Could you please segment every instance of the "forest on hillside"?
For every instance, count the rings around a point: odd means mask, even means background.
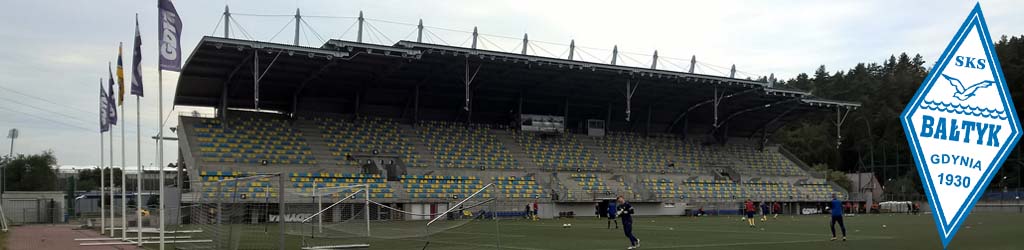
[[[815,97],[860,102],[863,106],[850,113],[842,128],[842,143],[837,150],[834,122],[835,113],[822,113],[804,118],[789,124],[772,135],[773,140],[780,143],[810,165],[823,164],[834,170],[845,172],[874,172],[883,185],[888,183],[906,185],[920,192],[921,186],[900,121],[899,116],[926,76],[934,62],[925,62],[920,55],[911,56],[906,53],[902,53],[882,62],[860,63],[847,70],[830,71],[823,65],[811,74],[801,74],[784,82],[785,86],[810,91]],[[996,51],[1017,111],[1024,109],[1024,36],[1003,37],[996,44]],[[990,189],[1008,187],[1022,187],[1024,162],[1021,155],[1021,145],[1018,144],[990,185]]]

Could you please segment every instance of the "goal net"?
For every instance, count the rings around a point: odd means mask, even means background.
[[[524,198],[508,199],[509,194],[490,183],[478,189],[446,194],[449,197],[394,199],[390,190],[386,190],[363,183],[320,185],[314,183],[313,188],[288,186],[281,174],[260,174],[248,176],[233,176],[193,183],[192,201],[188,206],[186,224],[169,230],[187,233],[187,240],[172,243],[176,249],[323,249],[366,248],[373,244],[387,242],[382,248],[398,244],[417,249],[439,249],[460,244],[468,238],[473,238],[473,246],[482,247],[500,246],[502,220],[527,218],[522,206],[532,201]]]
[[[219,180],[208,180],[193,184],[194,196],[189,215],[189,225],[177,228],[177,232],[189,232],[189,243],[176,243],[175,247],[191,249],[279,249],[282,243],[282,225],[276,221],[280,219],[280,205],[283,204],[282,193],[284,182],[281,174],[260,174],[244,177],[225,177]]]

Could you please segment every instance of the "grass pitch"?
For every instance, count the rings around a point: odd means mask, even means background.
[[[696,217],[637,217],[633,231],[641,241],[641,249],[749,249],[772,250],[831,249],[942,249],[931,215],[882,214],[878,215],[859,215],[845,218],[849,241],[830,241],[829,219],[828,215],[800,216],[785,215],[762,222],[758,219],[756,228],[751,228],[738,216]],[[629,244],[621,229],[606,229],[606,219],[589,218],[534,220],[482,220],[429,236],[397,239],[365,238],[348,239],[346,243],[369,243],[372,249],[435,249],[456,250],[489,249],[544,250],[578,249],[599,250],[625,249]],[[1024,249],[1024,214],[979,213],[971,215],[947,249]],[[250,243],[276,236],[273,231],[268,234],[247,233],[242,236],[243,248],[274,249],[277,245],[259,245]],[[374,235],[401,234],[403,229],[378,227]],[[299,249],[299,237],[289,235],[286,249]],[[411,236],[424,221],[407,222]],[[568,228],[562,227],[565,223],[573,224]]]

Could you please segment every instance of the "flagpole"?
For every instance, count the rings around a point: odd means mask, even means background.
[[[121,176],[122,180],[121,191],[122,214],[121,218],[122,240],[127,242],[127,231],[128,227],[127,220],[127,211],[126,172],[126,157],[125,130],[126,124],[124,108],[123,99],[121,99],[121,134],[121,165],[122,171]]]
[[[141,158],[141,115],[140,111],[141,103],[141,98],[136,94],[137,105],[136,109],[137,113],[137,170],[138,168],[137,177],[136,207],[137,223],[137,230],[138,246],[142,246],[142,210],[143,204],[141,192],[143,187],[142,182],[142,174],[143,170]]]
[[[100,209],[101,216],[100,227],[100,232],[101,234],[105,233],[106,227],[106,217],[104,209],[106,199],[104,190],[105,186],[105,179],[104,175],[105,161],[104,152],[103,125],[104,121],[109,121],[109,117],[105,117],[104,107],[103,104],[106,100],[103,96],[104,91],[103,88],[103,80],[101,77],[100,82],[101,92],[99,105],[100,127],[101,125],[100,136],[100,155],[101,161],[99,166],[100,174],[100,194],[101,198]],[[109,131],[109,125],[107,127]]]
[[[110,217],[109,215],[110,223],[110,237],[116,238],[115,233],[114,221],[115,215],[115,196],[114,187],[115,183],[114,168],[114,141],[113,139],[114,131],[110,130],[108,133],[108,143],[110,147],[109,154],[110,163],[109,176],[110,186],[109,190],[110,196]],[[108,103],[108,105],[117,105],[112,103]],[[117,107],[114,107],[115,112]]]
[[[182,26],[180,18],[173,4],[170,0],[159,0],[157,5],[158,9],[158,47],[159,51],[158,72],[158,116],[159,122],[158,126],[157,141],[158,152],[156,157],[159,168],[158,180],[159,184],[159,250],[165,250],[165,225],[166,219],[164,162],[163,157],[164,153],[163,134],[164,123],[162,85],[162,70],[168,70],[181,72],[181,46],[180,42]],[[181,167],[179,164],[178,169],[179,184],[180,182],[180,171]],[[179,224],[180,216],[174,221]],[[180,193],[181,186],[177,187]],[[179,211],[176,215],[181,212],[178,206]]]
[[[165,246],[165,205],[164,198],[165,188],[163,154],[163,129],[164,117],[162,114],[163,110],[162,101],[162,71],[164,70],[158,68],[158,108],[159,128],[157,136],[158,147],[157,164],[159,167],[159,173],[158,177],[159,181],[159,245],[159,250],[164,250]]]

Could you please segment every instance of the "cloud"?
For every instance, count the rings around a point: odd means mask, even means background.
[[[642,67],[650,63],[650,54],[658,49],[662,68],[681,70],[688,66],[690,57],[695,54],[705,73],[720,74],[734,63],[743,74],[791,77],[826,64],[831,70],[846,69],[860,62],[878,62],[897,52],[920,53],[928,60],[937,57],[974,3],[921,1],[737,1],[554,1],[528,0],[476,1],[320,0],[288,1],[257,0],[253,1],[175,1],[184,22],[183,52],[187,55],[203,35],[221,35],[223,3],[229,3],[241,27],[232,24],[232,35],[285,43],[291,43],[293,24],[287,24],[298,7],[312,29],[303,25],[302,45],[318,47],[323,39],[340,38],[354,40],[353,18],[325,18],[313,16],[356,16],[361,9],[377,34],[367,28],[365,40],[385,43],[414,38],[414,25],[421,18],[430,31],[452,45],[465,45],[474,26],[488,39],[479,46],[490,49],[516,50],[524,33],[530,33],[531,53],[565,57],[570,39],[577,42],[576,59],[607,60],[615,44],[623,54],[620,62]],[[155,46],[156,8],[151,1],[114,0],[106,1],[72,1],[55,4],[44,1],[12,1],[0,10],[0,40],[9,41],[0,50],[0,86],[47,100],[42,101],[13,93],[0,91],[0,106],[46,117],[42,119],[0,109],[0,130],[16,126],[24,131],[16,146],[17,152],[30,153],[53,148],[61,164],[97,165],[99,136],[95,131],[96,87],[99,77],[106,77],[106,62],[115,60],[117,42],[125,41],[125,62],[130,64],[130,42],[134,33],[134,16],[138,12],[144,44],[143,72],[146,89],[142,110],[142,164],[154,161],[152,135],[157,133],[157,79]],[[1024,34],[1024,15],[1018,15],[1024,1],[982,1],[994,36]],[[164,112],[172,114],[168,125],[177,125],[176,114],[189,108],[170,111],[178,74],[164,72]],[[135,102],[129,98],[126,145],[128,165],[135,164]],[[176,143],[166,143],[165,160],[175,159]],[[247,16],[243,14],[283,14],[279,17]],[[13,100],[53,112],[42,111],[5,100]],[[428,41],[440,43],[438,38],[428,34]],[[44,12],[48,18],[37,18]]]

